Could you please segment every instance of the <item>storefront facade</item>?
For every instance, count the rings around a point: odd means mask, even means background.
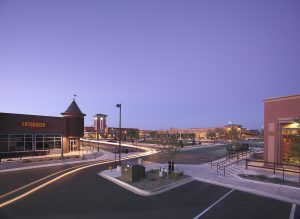
[[[83,135],[84,129],[84,118],[85,114],[82,113],[74,100],[73,101],[66,111],[62,113],[63,117],[56,117],[32,115],[5,113],[0,113],[0,153],[24,152],[37,151],[47,151],[51,153],[59,153],[80,150],[80,139]]]
[[[264,100],[264,160],[268,162],[285,163],[299,163],[300,149],[300,124],[299,126],[300,118],[300,95],[293,95],[284,97],[272,98]]]

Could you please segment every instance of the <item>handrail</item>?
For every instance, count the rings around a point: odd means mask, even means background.
[[[239,161],[244,160],[247,158],[243,158],[239,160],[238,158],[236,161],[237,162],[230,163],[222,167],[224,168],[220,169],[221,170],[223,170],[224,177],[226,174],[226,167],[227,167],[233,164],[238,164]]]
[[[223,160],[217,163],[213,163],[213,161],[211,161],[211,169],[213,166],[217,166],[217,173],[219,169],[220,170],[223,170],[224,164],[228,161],[233,160],[235,158],[238,160],[235,162],[239,163],[238,162],[240,158],[241,157],[247,155],[249,153],[251,156],[251,152],[253,156],[254,150],[252,149],[247,149],[249,150],[240,151],[239,153],[231,154],[228,155],[225,160]]]
[[[300,181],[300,164],[298,165],[294,165],[279,163],[273,162],[259,161],[248,159],[246,159],[246,164],[245,168],[247,171],[248,167],[255,167],[265,169],[272,169],[274,174],[276,173],[276,170],[281,171],[282,171],[282,176],[283,182],[285,179],[285,172],[298,173],[299,175],[299,183]],[[272,168],[271,166],[261,166],[250,164],[248,163],[250,162],[254,162],[266,164],[272,164]],[[284,168],[285,166],[288,167],[295,167],[299,169],[298,171]],[[277,167],[275,166],[280,166],[282,167]]]
[[[222,169],[225,177],[226,174],[226,167],[230,166],[231,165],[236,163],[237,165],[239,161],[239,160],[239,158],[238,156],[236,162],[230,163],[222,167],[224,168],[220,169],[221,171]],[[250,157],[251,156],[253,156],[254,152],[254,150],[249,149],[246,153],[247,156],[248,152],[250,153]],[[240,160],[247,160],[247,158],[243,158],[241,159]],[[243,157],[243,155],[245,154],[241,153]],[[251,154],[252,151],[252,155]]]
[[[268,164],[273,164],[281,166],[285,166],[298,167],[300,166],[300,162],[299,165],[295,165],[282,163],[274,162],[270,162],[257,160],[247,159],[250,163],[251,161],[254,162]]]

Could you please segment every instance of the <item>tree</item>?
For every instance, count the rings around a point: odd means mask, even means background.
[[[151,131],[150,133],[150,137],[153,138],[157,138],[158,134],[158,132],[156,131]]]
[[[229,130],[228,135],[229,133],[229,139],[233,140],[231,141],[236,141],[238,138],[238,130],[234,127],[233,127]]]
[[[212,131],[213,130],[208,130],[207,135],[206,134],[207,138],[212,139],[214,140],[216,137],[216,132]]]
[[[128,138],[132,140],[133,139],[138,139],[139,137],[139,130],[137,129],[129,129],[127,132],[127,136],[126,134],[127,138]]]
[[[177,139],[178,135],[176,134],[169,134],[165,142],[164,143],[164,153],[166,161],[166,162],[175,160],[175,159],[177,155],[179,150],[180,150],[181,146],[182,145],[178,144]]]
[[[216,131],[216,135],[218,139],[225,139],[226,135],[226,133],[224,129],[222,128],[216,128],[215,133]]]

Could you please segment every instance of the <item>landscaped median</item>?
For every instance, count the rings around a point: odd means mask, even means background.
[[[194,180],[193,178],[182,173],[173,173],[168,175],[168,177],[159,177],[159,169],[152,169],[146,172],[145,178],[139,181],[135,182],[130,182],[123,179],[121,175],[121,171],[117,171],[117,169],[113,169],[111,170],[106,170],[98,173],[98,175],[136,194],[144,196],[150,196],[159,194],[180,186],[190,182]]]

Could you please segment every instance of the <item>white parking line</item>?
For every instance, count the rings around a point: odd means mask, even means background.
[[[292,206],[290,214],[289,219],[294,219],[295,212],[296,206],[295,202]]]
[[[233,189],[227,193],[211,205],[199,214],[192,219],[197,219],[199,218],[203,215],[213,207],[225,198],[234,191],[236,190],[234,189]]]

